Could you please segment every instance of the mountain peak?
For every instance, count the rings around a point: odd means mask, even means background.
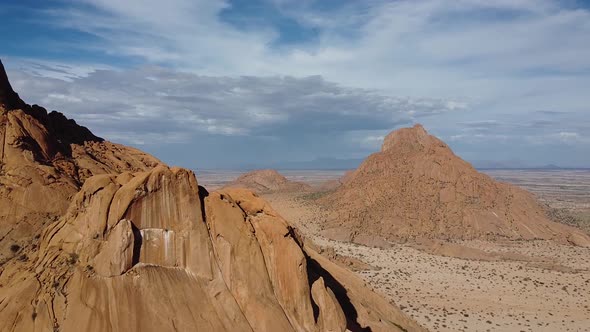
[[[1,60],[0,61],[0,107],[7,109],[7,110],[21,108],[24,106],[24,102],[20,98],[17,93],[13,90]]]
[[[382,152],[395,150],[397,152],[420,151],[427,147],[435,145],[445,147],[445,144],[437,138],[429,134],[421,124],[416,124],[412,127],[399,129],[392,132],[385,137],[382,147]]]
[[[343,239],[366,243],[418,238],[457,239],[492,239],[497,238],[554,240],[559,243],[575,243],[581,246],[590,246],[590,237],[573,228],[553,222],[547,218],[543,207],[532,194],[513,186],[498,182],[486,175],[479,172],[459,157],[441,140],[430,134],[420,125],[393,131],[384,140],[382,151],[368,157],[337,190],[323,196],[319,200],[329,217],[324,221],[325,235],[334,239]]]

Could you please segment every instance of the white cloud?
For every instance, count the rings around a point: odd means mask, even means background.
[[[575,144],[579,143],[586,144],[590,144],[590,137],[588,136],[583,136],[577,132],[561,131],[563,132],[556,133],[549,136],[549,139],[558,140],[561,142],[569,144]]]
[[[111,133],[108,130],[104,131],[104,135],[114,142],[125,142],[128,144],[139,146],[150,145],[154,145],[154,142],[159,142],[156,144],[173,144],[186,142],[190,140],[190,135],[184,132],[180,133],[176,132],[150,133],[145,133],[127,132],[125,133],[116,131]]]
[[[578,133],[574,132],[561,132],[557,134],[560,138],[561,137],[565,139],[578,138],[581,136]]]
[[[98,70],[114,70],[112,66],[104,64],[94,64],[70,62],[43,60],[25,57],[7,57],[6,65],[10,68],[19,70],[35,76],[59,80],[70,81],[87,76],[92,73]],[[12,78],[11,83],[17,85],[21,83]]]
[[[448,137],[448,142],[457,142],[468,143],[472,144],[480,142],[494,142],[496,143],[501,142],[505,142],[515,138],[516,137],[508,135],[500,134],[487,134],[478,133],[474,134],[462,134],[452,135]]]
[[[64,101],[73,103],[77,103],[82,101],[83,100],[74,96],[60,94],[51,93],[46,96],[51,99],[56,99]]]
[[[375,150],[379,148],[383,142],[385,135],[371,135],[364,137],[361,142],[361,146],[362,145],[367,148]]]
[[[135,1],[101,0],[84,0],[90,7],[73,6],[67,9],[50,11],[53,23],[67,26],[96,35],[102,40],[85,46],[100,52],[132,57],[206,75],[248,75],[255,76],[278,75],[307,76],[320,75],[330,81],[347,86],[380,90],[385,95],[443,99],[449,101],[447,108],[465,109],[465,101],[482,116],[503,111],[525,112],[542,107],[582,111],[590,102],[584,87],[590,85],[590,44],[586,39],[590,33],[590,11],[567,6],[552,0],[489,1],[475,0],[445,1],[436,0],[414,1],[409,0],[350,2],[328,12],[315,9],[316,1],[272,1],[283,15],[287,15],[307,28],[317,29],[319,36],[311,42],[275,48],[273,42],[279,33],[273,26],[245,30],[222,21],[218,14],[229,6],[228,1],[214,0],[190,1],[186,0],[152,1],[138,5]],[[438,124],[442,126],[452,121],[443,118]]]

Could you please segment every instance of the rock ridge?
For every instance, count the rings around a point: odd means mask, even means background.
[[[97,175],[89,178],[72,200],[66,214],[43,232],[38,249],[26,252],[30,257],[10,261],[0,276],[0,331],[41,331],[53,329],[63,331],[118,331],[123,329],[149,331],[190,330],[233,331],[339,331],[362,329],[377,331],[423,331],[414,321],[366,287],[363,282],[347,270],[329,261],[307,245],[267,202],[246,189],[230,189],[209,193],[200,188],[192,171],[159,166],[148,172]]]

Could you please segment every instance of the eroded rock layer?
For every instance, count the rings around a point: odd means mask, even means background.
[[[160,166],[148,172],[97,175],[86,180],[80,192],[75,195],[65,215],[43,232],[39,249],[22,260],[10,260],[0,278],[0,331],[9,331],[326,331],[363,330],[380,331],[421,331],[420,327],[395,307],[370,290],[350,272],[332,263],[303,242],[296,233],[264,200],[244,189],[231,189],[209,194],[198,185],[193,173],[187,170]]]
[[[465,239],[481,238],[536,239],[548,239],[585,246],[590,245],[590,238],[582,231],[548,220],[542,207],[530,193],[511,185],[497,182],[488,176],[478,172],[468,163],[456,156],[445,143],[430,134],[419,124],[411,128],[405,128],[393,132],[385,138],[381,151],[370,156],[359,166],[337,190],[322,197],[320,201],[330,213],[325,231],[326,235],[341,240],[350,240],[366,244],[378,244],[388,240],[415,238]]]
[[[0,267],[7,258],[20,254],[18,249],[27,245],[41,230],[48,223],[55,220],[66,211],[70,199],[80,188],[86,179],[93,175],[108,173],[120,173],[126,171],[145,171],[161,163],[155,158],[136,149],[108,142],[92,134],[87,128],[80,126],[60,113],[54,111],[48,113],[43,107],[26,105],[12,89],[3,67],[0,61]]]

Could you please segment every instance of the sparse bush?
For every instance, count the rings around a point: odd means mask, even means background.
[[[79,258],[79,255],[76,253],[70,253],[69,256],[68,260],[68,264],[73,265],[77,263]]]
[[[586,231],[590,231],[590,212],[586,211],[577,211],[569,209],[563,208],[554,208],[548,210],[548,215],[551,220],[561,223],[576,227]]]
[[[21,247],[17,244],[12,244],[10,247],[10,251],[13,253],[15,253],[19,251]]]
[[[300,196],[300,199],[305,200],[316,200],[332,192],[333,191],[322,191],[320,192],[314,192],[305,194]]]

